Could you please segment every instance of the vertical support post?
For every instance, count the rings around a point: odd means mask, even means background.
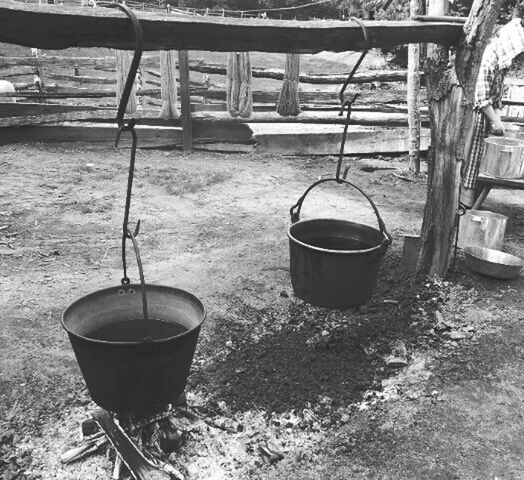
[[[420,44],[408,44],[408,51],[407,95],[408,119],[409,145],[409,159],[410,169],[416,174],[420,173],[420,136],[421,130],[420,107],[419,95],[420,89]],[[410,0],[410,16],[412,17],[420,14],[420,6],[421,0]]]
[[[115,50],[116,60],[116,78],[117,82],[116,91],[116,104],[119,105],[120,101],[131,64],[131,57],[129,51],[119,50]],[[125,112],[125,113],[130,114],[134,113],[137,109],[136,82],[134,82]]]
[[[190,90],[189,71],[189,58],[187,50],[182,50],[178,52],[179,60],[180,92],[180,98],[181,116],[183,132],[183,152],[191,152],[193,148],[191,112]]]

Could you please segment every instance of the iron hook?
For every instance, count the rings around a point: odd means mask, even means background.
[[[106,7],[113,8],[117,8],[126,14],[132,22],[134,30],[136,43],[133,57],[119,105],[116,118],[119,126],[121,128],[125,126],[124,117],[125,112],[139,66],[143,50],[143,33],[141,25],[136,15],[126,4],[116,3],[111,3]]]

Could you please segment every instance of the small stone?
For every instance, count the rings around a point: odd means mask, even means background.
[[[329,335],[329,332],[327,330],[323,330],[321,333],[321,336],[324,337]]]
[[[340,422],[343,424],[345,424],[349,422],[350,418],[351,417],[347,414],[343,414],[340,419]]]
[[[284,298],[289,298],[289,294],[284,290],[283,290],[280,292],[280,296]]]
[[[451,331],[449,337],[453,340],[461,340],[467,338],[467,334],[465,332],[459,331]]]

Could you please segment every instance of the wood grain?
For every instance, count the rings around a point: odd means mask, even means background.
[[[322,51],[338,51],[361,50],[371,47],[390,47],[401,44],[420,43],[452,44],[457,41],[462,30],[462,25],[450,22],[382,21],[363,21],[369,36],[369,46],[365,41],[361,26],[351,21],[303,21],[256,19],[236,19],[224,17],[171,16],[156,13],[136,12],[144,30],[144,50],[161,50],[256,51],[291,53],[316,53]],[[0,42],[44,49],[62,49],[72,47],[105,47],[130,50],[134,48],[134,36],[130,21],[120,12],[111,9],[72,7],[48,5],[24,4],[0,0]]]

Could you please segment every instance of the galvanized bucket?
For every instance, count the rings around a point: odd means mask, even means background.
[[[159,411],[177,400],[185,388],[201,326],[206,316],[204,307],[200,300],[190,293],[176,288],[148,284],[144,285],[147,293],[149,318],[175,323],[184,327],[184,332],[168,338],[138,341],[105,341],[89,337],[92,332],[111,324],[143,318],[141,285],[130,284],[97,291],[79,299],[69,306],[63,314],[62,324],[69,336],[70,341],[88,389],[94,402],[106,410],[122,413],[143,413]]]
[[[319,180],[310,186],[290,211],[292,224],[288,231],[290,251],[290,270],[292,286],[296,296],[313,305],[332,308],[349,308],[365,304],[372,296],[377,280],[379,264],[392,241],[375,204],[359,187],[345,180],[333,178]],[[355,188],[368,200],[377,218],[379,229],[366,225],[346,220],[330,219],[322,219],[300,220],[300,212],[304,199],[313,188],[328,181],[347,184]]]

